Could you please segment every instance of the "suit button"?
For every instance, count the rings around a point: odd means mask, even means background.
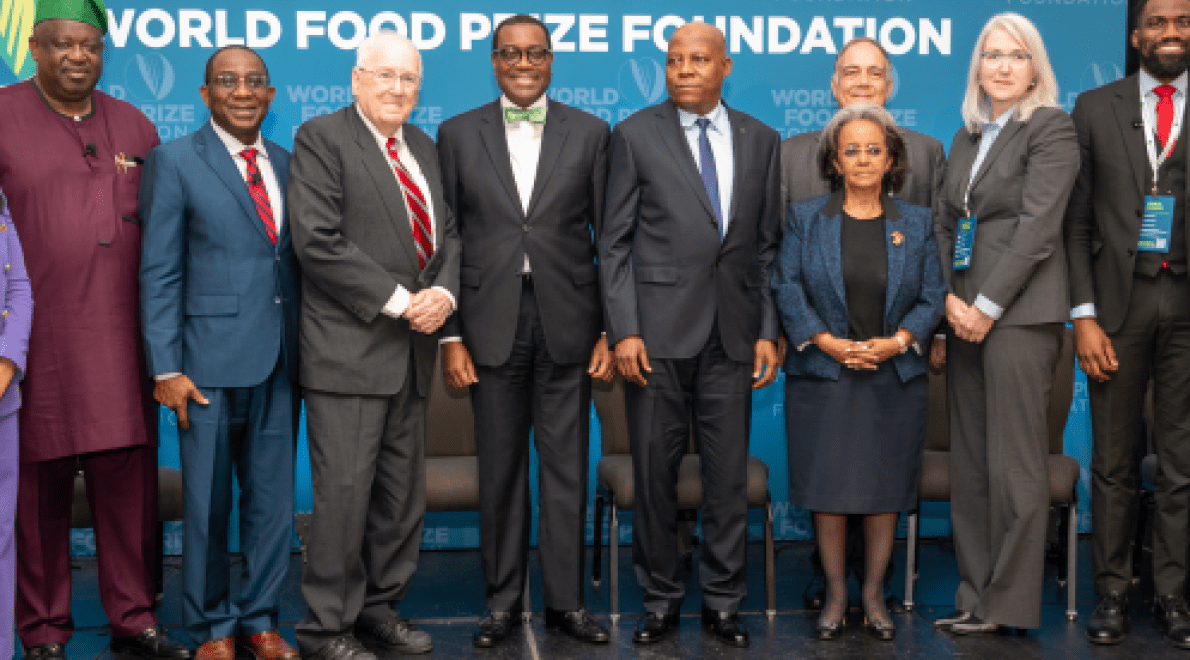
[[[6,273],[10,271],[12,267],[11,264],[6,264],[4,267],[4,272],[6,272]]]
[[[0,225],[0,232],[6,232],[6,225]]]
[[[1135,252],[1134,249],[1129,248],[1127,251],[1127,255],[1130,257],[1134,255]]]
[[[1143,213],[1141,210],[1137,210],[1136,213],[1136,217],[1141,218],[1143,217]]]
[[[277,304],[281,304],[282,300],[280,297],[275,297],[274,301],[276,305]]]
[[[276,255],[274,260],[279,262],[281,259],[279,255]]]
[[[1,314],[0,312],[0,317],[5,318],[9,315],[9,310],[5,309]]]
[[[528,232],[529,230],[529,226],[526,222],[526,224],[523,224],[523,230],[524,232]]]

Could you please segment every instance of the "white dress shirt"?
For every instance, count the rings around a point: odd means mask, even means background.
[[[710,120],[707,130],[707,134],[715,164],[720,202],[720,216],[723,222],[723,231],[725,236],[730,222],[729,213],[732,201],[734,174],[734,162],[733,139],[729,117],[725,107],[720,101],[712,111],[703,116]],[[678,114],[680,123],[695,161],[701,174],[703,166],[700,156],[699,140],[701,131],[695,121],[701,117],[678,108]]]
[[[398,128],[393,136],[396,140],[397,153],[402,164],[428,201],[430,201],[430,187],[416,159],[403,138],[403,125]],[[409,305],[411,294],[404,286],[398,284],[396,289],[382,309],[383,313],[393,318],[401,318]],[[373,136],[382,154],[390,166],[390,172],[399,186],[400,182],[396,170],[396,165],[389,154],[388,143],[389,136],[384,136],[362,112],[356,104],[355,108],[363,122]],[[427,205],[427,212],[430,218],[431,236],[435,251],[441,244],[441,238],[432,202]],[[450,301],[452,311],[456,306],[455,297],[446,289],[436,285],[434,288],[444,293]],[[406,203],[407,216],[410,222],[410,234],[412,237],[413,215]]]

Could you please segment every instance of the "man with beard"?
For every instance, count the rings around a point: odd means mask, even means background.
[[[100,0],[42,0],[37,6],[29,49],[38,66],[33,79],[0,89],[0,182],[22,241],[37,310],[33,320],[19,419],[21,461],[17,502],[17,596],[14,619],[28,659],[64,658],[64,646],[72,634],[69,540],[75,473],[82,467],[93,514],[99,561],[99,597],[111,623],[111,652],[165,658],[189,658],[190,650],[171,641],[153,613],[155,591],[148,566],[156,544],[158,407],[152,399],[139,332],[137,279],[141,236],[137,211],[140,162],[160,142],[154,127],[136,108],[94,90],[102,68],[107,11]]]
[[[1140,482],[1138,456],[1143,451],[1142,410],[1148,381],[1153,380],[1154,412],[1153,443],[1159,460],[1153,537],[1154,623],[1171,645],[1190,650],[1190,619],[1184,598],[1190,506],[1190,283],[1187,279],[1187,256],[1190,252],[1187,207],[1187,141],[1180,139],[1185,119],[1188,61],[1190,57],[1190,0],[1141,0],[1131,41],[1141,57],[1140,72],[1079,96],[1073,114],[1081,150],[1081,168],[1069,204],[1066,221],[1073,322],[1079,364],[1088,376],[1094,446],[1092,462],[1093,566],[1100,601],[1087,626],[1087,638],[1095,644],[1116,644],[1129,632],[1128,593],[1136,495]]]

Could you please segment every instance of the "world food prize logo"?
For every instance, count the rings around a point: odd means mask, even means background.
[[[35,69],[35,63],[29,55],[28,48],[28,39],[32,30],[36,6],[36,0],[0,0],[0,53],[0,57],[12,73],[19,81],[31,76]]]
[[[1103,62],[1093,62],[1087,65],[1080,81],[1080,86],[1082,90],[1088,90],[1097,88],[1114,81],[1118,80],[1124,76],[1120,65],[1114,62],[1105,61]]]
[[[152,53],[147,55],[137,54],[127,62],[125,68],[125,83],[127,92],[136,100],[145,103],[152,103],[164,100],[172,90],[175,80],[174,69],[168,60],[160,54]]]
[[[619,90],[624,97],[630,99],[640,105],[653,105],[662,99],[666,91],[665,73],[662,65],[652,58],[637,58],[626,61],[619,70],[618,79]]]

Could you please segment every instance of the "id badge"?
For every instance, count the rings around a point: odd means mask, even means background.
[[[967,270],[970,266],[977,218],[973,215],[969,215],[958,220],[953,257],[952,270]]]
[[[1145,209],[1138,244],[1138,251],[1168,253],[1175,202],[1175,196],[1164,196],[1146,195],[1145,200]]]

